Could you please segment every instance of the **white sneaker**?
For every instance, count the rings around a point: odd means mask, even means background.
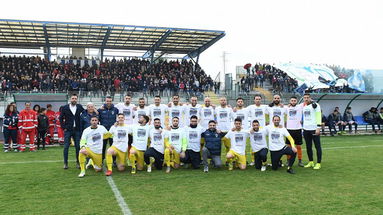
[[[149,174],[152,170],[152,167],[153,166],[149,165],[147,167],[147,171]]]
[[[266,171],[266,166],[264,164],[261,168],[262,173],[264,171]]]
[[[248,165],[253,166],[255,165],[255,162],[252,162]]]
[[[5,153],[9,152],[9,150],[5,149],[4,151]]]
[[[166,173],[170,173],[171,171],[171,167],[169,166],[167,166],[166,171]]]
[[[85,171],[81,171],[79,175],[78,176],[79,178],[83,178],[85,175]]]
[[[207,173],[208,173],[209,170],[208,166],[205,166],[204,168],[204,172]]]

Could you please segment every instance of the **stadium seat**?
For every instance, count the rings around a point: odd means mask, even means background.
[[[367,126],[370,124],[366,122],[365,121],[364,119],[363,116],[354,116],[355,120],[359,126],[364,125],[366,126],[366,132],[367,130]]]

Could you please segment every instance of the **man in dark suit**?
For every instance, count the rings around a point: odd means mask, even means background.
[[[70,104],[63,106],[59,119],[61,124],[61,126],[64,131],[64,150],[63,154],[64,156],[64,169],[68,169],[68,153],[69,147],[71,143],[71,139],[73,136],[75,146],[76,154],[76,167],[79,168],[79,163],[78,159],[80,146],[79,144],[81,136],[80,121],[80,115],[84,110],[81,104],[77,104],[78,97],[76,94],[72,94],[70,101]]]

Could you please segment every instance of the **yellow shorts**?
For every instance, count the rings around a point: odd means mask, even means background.
[[[169,149],[165,149],[164,155],[165,161],[166,164],[167,160],[170,164],[170,165],[174,166],[174,164],[180,164],[180,153],[177,152],[173,149],[171,154]]]
[[[121,165],[125,165],[126,163],[126,158],[127,152],[123,152],[116,147],[112,145],[110,148],[112,148],[116,153],[116,163]]]
[[[242,155],[236,152],[231,149],[230,149],[228,153],[229,154],[233,155],[234,157],[233,159],[237,161],[238,163],[242,165],[246,165],[246,155]]]
[[[89,147],[85,147],[86,150],[88,154],[87,157],[91,158],[93,162],[94,169],[101,169],[102,167],[102,154],[97,154],[92,151]]]
[[[133,150],[137,152],[136,155],[136,163],[142,167],[144,166],[144,151],[139,150],[133,146],[132,145],[131,150]],[[130,155],[132,155],[131,153]]]

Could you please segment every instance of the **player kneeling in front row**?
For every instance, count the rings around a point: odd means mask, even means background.
[[[182,150],[182,141],[187,141],[183,139],[185,138],[183,129],[179,127],[179,118],[177,117],[173,117],[172,122],[172,124],[170,128],[171,129],[166,132],[165,143],[166,147],[164,155],[165,161],[167,167],[166,169],[166,173],[170,173],[171,169],[171,165],[174,168],[179,168],[180,164],[180,154]]]
[[[154,164],[157,170],[161,170],[164,162],[164,158],[165,138],[165,133],[166,133],[161,127],[161,122],[159,118],[155,118],[154,121],[154,128],[151,128],[149,132],[150,147],[145,151],[144,156],[145,163],[147,164],[147,172],[151,172],[152,170],[152,165]]]
[[[272,167],[273,170],[277,170],[279,166],[279,161],[283,155],[290,155],[290,158],[288,162],[287,172],[291,174],[295,173],[292,168],[295,160],[296,156],[297,149],[295,148],[295,144],[294,140],[287,130],[286,128],[280,126],[280,117],[275,115],[272,119],[274,123],[266,126],[266,131],[268,136],[270,153],[271,153]],[[285,144],[284,136],[288,139],[291,145],[291,147]]]
[[[81,178],[85,176],[85,162],[87,157],[93,160],[94,164],[94,168],[96,172],[100,172],[102,169],[102,159],[103,139],[107,139],[110,135],[105,127],[101,125],[98,125],[99,119],[94,115],[91,119],[91,126],[85,129],[83,132],[80,143],[79,161],[81,170],[81,173],[77,176]]]
[[[229,170],[233,170],[233,161],[235,160],[238,167],[242,170],[246,169],[246,154],[245,156],[246,144],[249,139],[249,132],[247,131],[242,130],[242,121],[239,117],[234,120],[234,129],[230,130],[225,136],[222,140],[227,143],[224,145],[230,145],[230,149],[226,156],[227,160],[229,163]]]
[[[149,117],[145,115],[144,115],[140,117],[139,121],[139,125],[133,125],[132,128],[132,133],[133,139],[132,146],[130,150],[130,154],[129,157],[132,168],[131,173],[134,174],[136,173],[136,167],[138,170],[142,170],[144,165],[144,154],[147,148],[147,147],[149,140],[149,134],[150,128],[147,124],[149,121]]]
[[[208,124],[208,129],[204,132],[203,132],[201,136],[203,137],[205,141],[205,145],[202,149],[202,154],[204,169],[205,174],[209,171],[208,166],[208,158],[211,158],[213,163],[216,168],[220,168],[222,166],[221,155],[222,138],[224,137],[224,133],[216,129],[216,123],[214,120],[210,120]]]
[[[190,126],[184,128],[185,133],[185,137],[183,142],[182,143],[182,151],[180,155],[181,160],[184,164],[188,164],[190,163],[194,169],[198,169],[200,165],[201,161],[200,150],[201,152],[201,146],[204,142],[204,138],[201,138],[201,134],[203,133],[203,128],[199,126],[198,125],[198,120],[197,116],[191,116],[190,119]]]
[[[132,132],[131,131],[130,127],[126,124],[124,124],[125,118],[124,114],[123,113],[119,113],[117,117],[118,120],[117,125],[113,125],[110,129],[109,133],[110,133],[113,139],[113,144],[107,151],[106,155],[106,159],[107,169],[106,176],[112,176],[113,156],[116,156],[117,169],[120,171],[124,171],[125,170],[126,158],[128,146],[129,138],[128,134]]]
[[[250,140],[252,151],[254,152],[254,156],[255,168],[257,169],[261,169],[261,171],[265,171],[266,170],[267,162],[266,164],[268,150],[266,140],[266,129],[260,129],[259,121],[257,120],[253,120],[252,124],[252,128],[250,130]]]

